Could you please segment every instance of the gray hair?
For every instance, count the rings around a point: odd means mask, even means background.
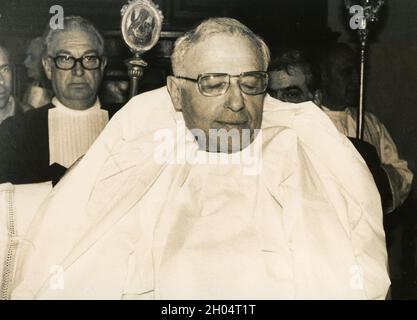
[[[99,55],[104,55],[104,40],[101,34],[95,26],[91,22],[84,18],[80,16],[69,16],[64,18],[64,29],[57,29],[47,28],[44,38],[46,49],[45,54],[51,54],[52,47],[52,42],[55,36],[62,32],[77,31],[82,31],[90,34],[96,38],[98,46],[98,51]]]
[[[171,58],[172,68],[175,75],[179,69],[183,69],[186,63],[184,58],[190,49],[196,44],[215,34],[221,34],[238,35],[243,37],[250,41],[254,48],[258,53],[258,57],[263,66],[263,67],[266,72],[270,59],[270,51],[264,40],[253,32],[247,27],[235,19],[229,18],[209,18],[192,30],[187,32],[176,40]]]
[[[310,92],[313,93],[320,88],[320,73],[316,65],[312,63],[312,61],[308,59],[304,53],[299,50],[292,49],[283,51],[272,59],[268,69],[270,72],[275,71],[285,71],[289,75],[291,75],[291,68],[297,67],[301,69],[306,78],[306,85]]]

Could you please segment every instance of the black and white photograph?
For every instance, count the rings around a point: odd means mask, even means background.
[[[417,163],[417,0],[0,0],[0,300],[156,300],[162,303],[154,315],[163,319],[227,316],[260,317],[261,300],[417,300],[417,193],[415,177]]]

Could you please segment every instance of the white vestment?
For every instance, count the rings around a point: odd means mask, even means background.
[[[76,110],[67,107],[54,97],[51,102],[55,107],[48,110],[48,121],[49,151],[50,165],[56,163],[66,168],[72,166],[79,158],[83,156],[107,124],[109,119],[108,111],[101,109],[101,104],[98,97],[94,105],[84,110]]]
[[[301,299],[384,299],[389,286],[385,240],[380,199],[372,177],[361,157],[347,139],[339,133],[325,114],[310,102],[296,105],[284,103],[266,96],[264,103],[262,132],[251,145],[260,140],[262,148],[261,170],[256,174],[246,174],[247,163],[210,164],[162,161],[156,155],[162,132],[177,132],[183,129],[182,115],[174,110],[168,93],[165,87],[135,97],[115,115],[80,163],[63,178],[46,200],[33,221],[25,243],[31,244],[21,248],[12,298],[21,299]],[[205,153],[194,148],[197,143],[188,141],[187,148],[200,155]],[[243,155],[249,147],[238,153]]]
[[[408,162],[400,158],[395,144],[388,131],[384,125],[376,116],[371,113],[366,112],[364,117],[365,127],[364,125],[363,139],[374,146],[381,161],[381,165],[387,175],[389,181],[393,202],[391,207],[386,211],[390,212],[399,207],[407,198],[412,187],[413,173],[408,167]],[[341,111],[337,111],[331,110],[322,106],[324,112],[328,115],[338,130],[345,135],[349,137],[356,137],[356,110],[352,108],[346,108]]]

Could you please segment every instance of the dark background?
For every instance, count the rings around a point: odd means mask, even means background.
[[[357,45],[357,34],[349,29],[348,16],[342,0],[154,0],[164,15],[163,29],[159,43],[143,57],[150,64],[140,82],[140,92],[156,88],[165,84],[165,78],[170,72],[169,56],[176,37],[197,24],[205,18],[212,16],[228,16],[237,18],[263,37],[273,50],[280,47],[296,46],[300,48],[313,49],[328,41],[337,40],[350,43],[353,47]],[[387,127],[398,147],[402,158],[407,160],[411,169],[416,172],[417,164],[417,0],[386,0],[386,4],[382,10],[380,22],[371,31],[371,42],[366,74],[366,109],[377,115]],[[14,59],[14,93],[21,98],[28,81],[23,63],[28,42],[33,38],[42,34],[53,14],[48,13],[51,5],[62,5],[65,15],[80,15],[92,21],[102,32],[106,38],[109,63],[106,72],[105,80],[128,80],[126,68],[122,62],[132,55],[122,40],[120,29],[120,9],[128,1],[124,0],[0,0],[0,39],[9,43]],[[399,216],[404,229],[402,243],[404,254],[395,257],[396,265],[402,265],[398,272],[400,290],[395,291],[396,297],[410,297],[417,298],[417,293],[411,289],[417,287],[416,264],[416,222],[417,208],[413,202],[409,201],[406,218]],[[411,196],[417,199],[417,193],[415,187]]]
[[[145,55],[145,60],[150,64],[140,84],[140,92],[164,85],[166,74],[170,72],[169,56],[172,45],[178,35],[194,26],[205,18],[212,16],[228,16],[237,18],[264,37],[271,47],[277,44],[297,42],[307,44],[316,41],[317,37],[326,36],[327,20],[327,0],[294,0],[288,1],[270,0],[155,0],[163,14],[164,18],[162,34],[158,45]],[[107,52],[110,58],[107,70],[107,78],[121,77],[127,79],[126,69],[122,61],[129,57],[130,53],[122,39],[120,29],[121,18],[120,10],[127,0],[2,0],[0,6],[0,37],[4,38],[12,48],[16,63],[15,92],[18,96],[22,96],[27,81],[25,69],[23,63],[26,48],[30,39],[42,34],[53,15],[48,12],[52,5],[61,5],[64,9],[64,15],[81,15],[92,21],[103,33],[107,41]]]

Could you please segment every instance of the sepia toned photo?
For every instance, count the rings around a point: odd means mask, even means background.
[[[417,164],[417,24],[417,2],[413,0],[41,0],[1,0],[0,11],[0,300],[159,300],[150,318],[170,319],[227,316],[260,317],[265,304],[285,300],[417,300],[417,193],[414,181]],[[135,307],[152,306],[143,302]]]

